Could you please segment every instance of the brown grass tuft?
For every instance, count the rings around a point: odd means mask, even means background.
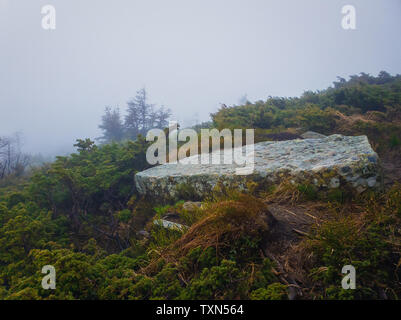
[[[213,204],[208,208],[209,214],[203,219],[191,227],[174,245],[183,256],[192,249],[200,247],[205,249],[209,247],[216,247],[217,252],[221,247],[226,247],[245,235],[249,237],[256,237],[262,233],[267,232],[274,219],[263,202],[249,195],[242,194],[235,200],[228,200]]]

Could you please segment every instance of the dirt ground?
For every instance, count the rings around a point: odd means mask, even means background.
[[[401,155],[398,153],[394,152],[390,152],[380,157],[383,170],[384,185],[386,188],[390,186],[395,183],[401,183]]]

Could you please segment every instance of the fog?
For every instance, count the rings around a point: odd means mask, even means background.
[[[285,0],[84,0],[0,0],[0,136],[22,131],[25,151],[52,154],[68,152],[77,138],[95,138],[101,135],[98,128],[105,106],[119,107],[123,111],[126,102],[141,87],[146,87],[152,103],[166,106],[173,111],[173,119],[189,124],[209,120],[209,113],[217,111],[221,102],[228,105],[237,104],[245,93],[251,102],[271,96],[298,96],[305,90],[325,89],[339,76],[345,77],[362,72],[376,74],[383,69],[392,74],[401,73],[401,0],[329,0]],[[341,26],[341,7],[350,3],[356,7],[356,30],[344,30]],[[56,8],[56,30],[43,30],[41,8],[49,3]]]

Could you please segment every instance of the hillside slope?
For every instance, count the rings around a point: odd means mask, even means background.
[[[211,117],[216,128],[257,128],[257,141],[286,139],[299,136],[303,131],[312,130],[325,134],[366,135],[383,162],[386,187],[382,192],[369,192],[353,195],[339,188],[325,195],[318,194],[312,184],[293,185],[285,180],[279,185],[265,189],[253,189],[247,194],[221,187],[199,205],[182,201],[193,197],[191,188],[183,189],[181,200],[173,204],[156,203],[140,196],[133,183],[134,173],[149,168],[145,156],[148,144],[141,136],[137,140],[98,146],[88,139],[76,142],[78,152],[37,169],[22,181],[6,180],[0,190],[0,299],[295,299],[396,299],[400,296],[401,188],[399,184],[401,168],[401,77],[381,72],[377,78],[364,74],[335,82],[334,87],[318,92],[307,92],[299,98],[272,98],[243,106],[223,107]],[[357,270],[357,290],[341,289],[342,266],[352,264]],[[57,290],[44,290],[41,286],[43,265],[53,265],[57,272]],[[185,230],[168,230],[152,222],[163,217],[173,218],[187,226]]]

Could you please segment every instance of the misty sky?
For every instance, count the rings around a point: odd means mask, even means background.
[[[392,74],[401,73],[401,0],[391,0],[207,0],[0,0],[0,136],[19,131],[23,133],[25,150],[31,152],[60,153],[72,146],[76,138],[94,138],[101,135],[97,127],[106,105],[117,106],[124,110],[126,101],[145,85],[152,102],[172,109],[176,120],[190,122],[209,120],[209,114],[216,111],[221,103],[237,104],[242,95],[247,94],[250,101],[265,99],[269,96],[298,96],[305,90],[325,89],[339,76],[346,77],[363,71],[375,75],[382,69]],[[56,31],[46,31],[41,28],[41,7],[47,3],[56,7]],[[350,3],[356,7],[357,30],[343,30],[341,26],[341,7]]]

